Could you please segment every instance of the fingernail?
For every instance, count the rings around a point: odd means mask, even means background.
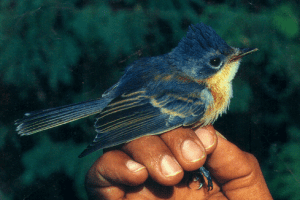
[[[198,136],[205,148],[206,149],[208,149],[214,145],[216,141],[216,138],[208,131],[210,130],[204,129],[199,129],[196,131],[196,135]]]
[[[178,162],[171,157],[172,156],[166,155],[162,158],[161,165],[162,173],[167,177],[174,176],[180,173],[181,171],[182,173],[182,170]]]
[[[182,154],[186,160],[193,162],[195,162],[202,159],[205,156],[200,146],[198,145],[194,142],[190,140],[185,140],[187,141],[184,141],[181,148],[182,152]]]
[[[127,168],[131,171],[133,172],[137,172],[145,168],[146,167],[132,160],[128,160],[126,163]]]

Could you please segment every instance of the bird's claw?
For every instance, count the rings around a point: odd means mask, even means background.
[[[194,175],[193,176],[193,181],[199,181],[201,178],[201,182],[200,182],[198,190],[202,188],[203,187],[204,179],[205,176],[208,182],[208,191],[212,190],[213,188],[213,186],[212,179],[208,170],[203,167],[202,167],[198,169],[200,170],[199,171],[195,171]],[[189,185],[189,182],[188,183]]]

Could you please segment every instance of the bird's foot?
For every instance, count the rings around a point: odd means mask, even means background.
[[[193,172],[193,176],[191,176],[193,182],[194,181],[198,181],[200,182],[199,185],[198,189],[201,189],[202,188],[205,181],[204,182],[204,177],[206,177],[208,184],[208,191],[212,190],[213,188],[212,178],[211,177],[209,171],[202,166],[199,170]],[[190,182],[191,181],[188,181],[188,186]]]

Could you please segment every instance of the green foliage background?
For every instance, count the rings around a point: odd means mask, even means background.
[[[251,1],[227,0],[220,1],[172,0],[159,1],[119,0],[102,1],[90,0],[53,1],[49,0],[28,0],[20,1],[9,0],[0,2],[0,191],[0,199],[86,199],[84,188],[84,176],[91,164],[100,156],[100,151],[80,160],[76,157],[85,148],[95,135],[92,118],[86,119],[28,137],[19,137],[14,130],[13,121],[21,117],[25,112],[73,103],[98,97],[122,75],[122,70],[131,62],[145,56],[154,56],[169,52],[185,34],[189,25],[201,22],[208,24],[230,45],[238,47],[257,47],[260,51],[245,58],[234,82],[234,94],[229,113],[218,120],[214,126],[243,150],[253,153],[259,160],[269,187],[275,199],[298,199],[300,192],[300,162],[299,158],[300,130],[299,124],[300,98],[300,67],[299,1],[294,0],[286,2],[278,0]]]

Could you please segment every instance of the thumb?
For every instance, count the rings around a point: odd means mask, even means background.
[[[224,138],[221,134],[217,132],[218,138],[218,144],[214,151],[208,157],[207,162],[207,166],[212,175],[222,186],[222,190],[227,198],[232,199],[243,199],[252,200],[263,199],[265,200],[272,199],[272,197],[267,186],[259,165],[257,159],[253,155],[248,153],[241,150],[236,146]]]

